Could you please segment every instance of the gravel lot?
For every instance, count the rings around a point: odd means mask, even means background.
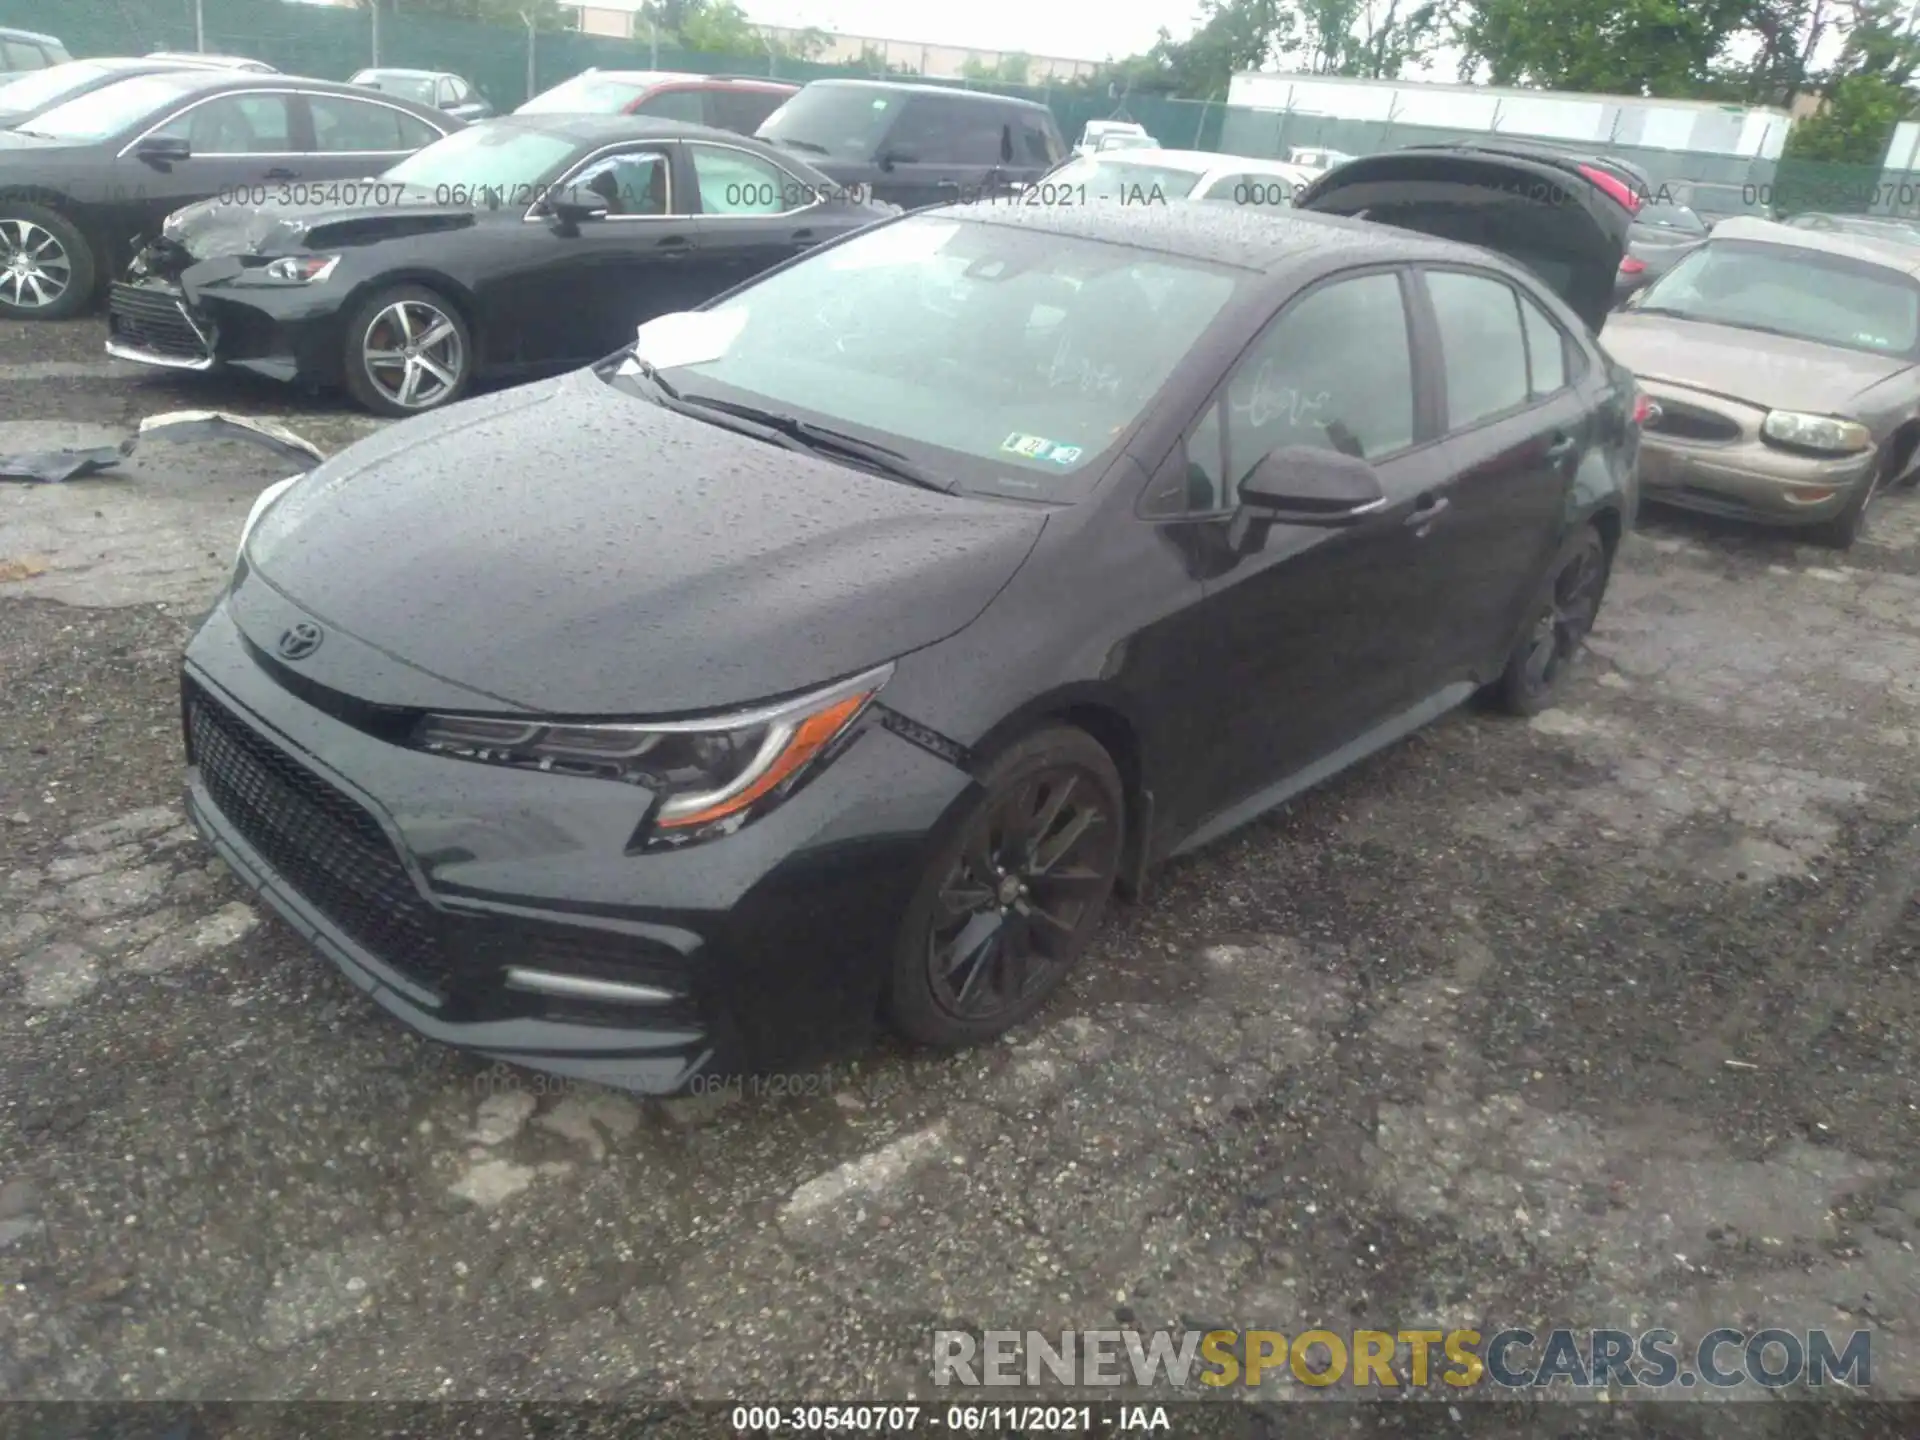
[[[1565,707],[1526,723],[1462,713],[1195,859],[1165,870],[1143,904],[1121,907],[1065,998],[1014,1043],[953,1060],[882,1050],[770,1093],[653,1103],[500,1071],[409,1036],[249,904],[181,813],[176,656],[222,579],[248,502],[294,467],[257,446],[144,445],[116,477],[0,491],[0,1398],[924,1397],[931,1328],[1220,1324],[1304,1328],[1544,1325],[1874,1329],[1874,1390],[1920,1397],[1920,1097],[1915,1071],[1920,979],[1920,495],[1889,496],[1849,557],[1689,519],[1654,517],[1627,544],[1588,659]],[[261,385],[141,377],[103,360],[98,323],[0,327],[0,452],[117,441],[142,415],[202,405],[282,418],[330,450],[379,423]]]

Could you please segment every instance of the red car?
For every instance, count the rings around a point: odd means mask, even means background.
[[[766,78],[655,71],[604,71],[591,68],[525,102],[515,113],[633,114],[704,125],[752,136],[761,123],[800,88],[796,85]]]

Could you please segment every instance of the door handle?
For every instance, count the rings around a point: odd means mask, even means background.
[[[1572,457],[1578,446],[1577,436],[1561,434],[1556,436],[1545,452],[1544,458],[1551,464],[1558,464]]]
[[[936,182],[936,188],[942,191],[950,191],[957,192],[960,188],[959,181],[952,179],[941,179]]]
[[[279,181],[296,179],[298,172],[284,167],[274,167],[265,172],[264,178],[268,180]]]
[[[675,259],[682,258],[691,253],[693,247],[692,242],[684,237],[670,236],[657,241],[656,251],[664,258]]]
[[[1408,528],[1423,532],[1435,522],[1441,514],[1449,508],[1450,502],[1445,496],[1439,497],[1423,497],[1422,501],[1416,503],[1416,508],[1406,516],[1403,522]]]
[[[791,238],[796,247],[803,249],[809,248],[818,243],[818,238],[811,228],[795,231]]]

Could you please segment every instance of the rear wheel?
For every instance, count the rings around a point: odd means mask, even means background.
[[[91,300],[96,282],[96,260],[84,236],[65,216],[41,206],[14,201],[0,202],[0,319],[62,319],[80,312]]]
[[[1516,715],[1531,716],[1548,708],[1556,701],[1599,611],[1610,573],[1610,558],[1606,544],[1596,527],[1588,526],[1561,551],[1535,604],[1528,626],[1512,651],[1502,675],[1491,688],[1492,696],[1501,707]]]
[[[981,791],[954,835],[932,860],[908,912],[897,946],[887,1005],[895,1026],[910,1039],[947,1049],[990,1040],[1037,1011],[1062,983],[1098,926],[1116,880],[1124,835],[1124,791],[1113,760],[1100,744],[1078,728],[1054,727],[1033,734],[998,757],[981,776]]]
[[[343,366],[349,391],[363,407],[382,415],[405,416],[437,408],[460,398],[471,385],[473,353],[469,330],[457,307],[435,291],[411,284],[379,292],[357,308],[346,327]]]

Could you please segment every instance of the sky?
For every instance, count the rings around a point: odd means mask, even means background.
[[[756,23],[801,28],[811,26],[835,33],[997,51],[1017,50],[1036,55],[1093,60],[1130,55],[1150,48],[1162,26],[1181,39],[1192,33],[1197,21],[1198,0],[1104,0],[1098,5],[1041,4],[1031,0],[967,0],[949,11],[945,6],[905,6],[897,0],[742,0],[742,9]]]

